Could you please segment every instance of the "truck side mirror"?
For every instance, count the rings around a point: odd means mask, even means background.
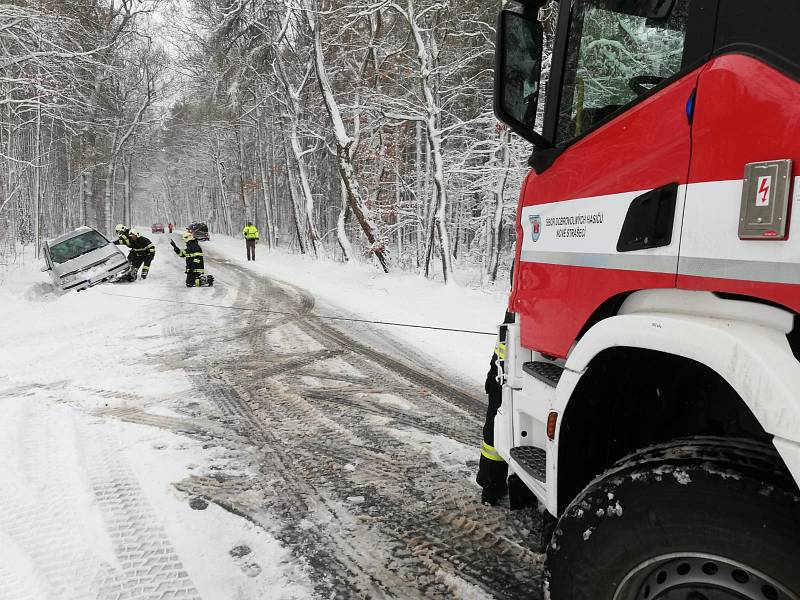
[[[537,18],[518,3],[511,1],[500,13],[497,29],[497,38],[495,54],[494,105],[495,114],[499,120],[507,124],[513,131],[540,148],[553,147],[551,143],[534,130],[538,108],[543,47],[543,29]]]

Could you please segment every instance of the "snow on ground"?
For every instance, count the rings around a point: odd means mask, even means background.
[[[175,567],[170,580],[182,593],[221,600],[308,598],[312,593],[302,565],[266,532],[212,504],[195,511],[173,484],[224,459],[219,448],[207,448],[184,436],[146,425],[146,418],[179,419],[176,400],[191,397],[192,387],[183,371],[165,364],[163,357],[179,350],[181,332],[167,322],[167,302],[197,292],[183,288],[182,262],[170,253],[167,236],[151,236],[159,248],[149,280],[133,284],[103,285],[78,293],[57,294],[28,250],[15,264],[0,267],[0,325],[3,331],[0,359],[0,459],[5,467],[0,472],[0,599],[92,598],[91,586],[103,585],[125,589],[150,560]],[[507,290],[486,291],[457,286],[447,287],[412,274],[384,274],[369,265],[320,261],[258,246],[258,261],[246,262],[244,241],[215,235],[204,247],[206,254],[308,290],[316,298],[315,314],[492,332],[504,314]],[[495,340],[493,336],[381,325],[373,327],[340,322],[350,334],[362,332],[369,345],[377,340],[450,380],[459,380],[478,396]],[[139,558],[121,561],[129,546],[119,547],[122,533],[154,547]],[[471,459],[457,445],[443,447],[439,461],[445,466]],[[139,411],[145,425],[114,419],[114,411]],[[134,514],[140,521],[133,531],[115,532],[114,526]],[[234,290],[219,299],[219,306],[234,305]]]
[[[228,258],[253,270],[307,289],[317,297],[316,315],[355,316],[359,318],[493,333],[502,321],[507,303],[508,288],[503,286],[491,290],[473,289],[457,285],[447,286],[413,274],[399,272],[386,274],[367,264],[348,264],[330,261],[320,261],[307,256],[292,254],[279,250],[268,251],[264,242],[257,244],[257,261],[246,261],[245,241],[213,234],[211,242],[203,243],[204,251],[210,255]],[[376,328],[412,347],[427,359],[431,370],[450,377],[454,374],[481,392],[495,342],[494,336],[380,325]]]
[[[173,415],[174,400],[190,392],[190,384],[180,371],[166,369],[150,358],[171,342],[162,336],[164,306],[134,306],[105,293],[115,286],[101,285],[86,291],[56,294],[32,257],[28,256],[0,272],[0,325],[4,334],[0,350],[0,506],[0,597],[4,600],[58,600],[113,596],[109,589],[135,589],[147,579],[139,573],[159,572],[175,588],[175,597],[237,600],[267,598],[296,599],[312,597],[301,565],[271,536],[243,519],[212,505],[194,511],[173,484],[220,461],[219,448],[204,448],[191,439],[156,428],[103,417],[102,412],[125,409],[162,417]],[[148,286],[148,292],[166,298],[183,281],[180,262],[161,245]],[[129,290],[135,285],[119,284]]]

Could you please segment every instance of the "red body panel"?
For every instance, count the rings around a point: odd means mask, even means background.
[[[641,289],[670,288],[675,286],[675,276],[666,274],[570,266],[523,263],[517,273],[522,289],[539,290],[534,294],[516,294],[515,311],[521,313],[522,345],[553,356],[566,357],[568,350],[587,320],[604,301],[622,292]]]
[[[703,71],[699,81],[697,105],[693,128],[693,153],[689,179],[690,183],[743,179],[745,164],[764,160],[792,159],[795,165],[794,174],[798,173],[800,162],[800,83],[754,58],[732,53],[715,59]],[[800,312],[800,285],[754,282],[678,275],[678,287],[683,289],[726,292],[766,299]],[[755,241],[751,244],[769,244],[784,243],[778,241]],[[739,202],[735,197],[730,202]]]
[[[656,188],[672,182],[685,183],[688,175],[691,131],[686,114],[686,104],[696,84],[699,71],[695,71],[578,141],[559,157],[552,167],[539,176],[532,172],[528,175],[518,207],[518,215],[522,215],[522,207],[565,200]],[[518,218],[517,225],[518,240],[514,287],[510,305],[512,311],[521,313],[521,341],[523,345],[554,356],[565,357],[577,334],[594,311],[608,298],[623,292],[645,288],[675,287],[675,276],[628,271],[565,266],[520,261],[522,231]]]
[[[681,284],[680,289],[711,291],[745,296],[762,299],[788,307],[795,311],[800,311],[800,285],[794,285],[712,278],[683,275],[679,278]]]
[[[719,57],[626,112],[567,149],[550,169],[539,176],[529,173],[519,199],[518,216],[527,206],[626,192],[655,189],[670,182],[685,184],[742,180],[746,163],[789,158],[800,164],[800,84],[754,58],[733,54]],[[523,231],[518,217],[516,264],[510,310],[521,314],[521,345],[559,357],[565,357],[585,323],[604,301],[621,293],[643,289],[678,287],[683,289],[725,292],[770,300],[800,312],[800,285],[672,274],[574,266],[522,261]],[[696,85],[698,92],[693,128],[688,125],[685,109],[688,98]],[[738,213],[740,197],[725,197],[723,201]],[[787,244],[783,242],[747,241],[751,244]],[[702,227],[715,228],[715,222],[707,222]],[[693,202],[702,202],[703,198],[695,196]],[[734,229],[729,234],[739,240]]]
[[[743,179],[745,164],[752,162],[777,159],[793,159],[797,164],[800,160],[800,84],[757,59],[738,54],[731,54],[712,59],[700,76],[693,128],[693,153],[689,179],[690,183]]]

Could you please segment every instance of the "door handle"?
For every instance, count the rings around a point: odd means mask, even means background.
[[[625,218],[616,247],[618,252],[625,252],[667,246],[671,243],[677,197],[678,183],[672,183],[650,191],[637,197],[632,200]]]

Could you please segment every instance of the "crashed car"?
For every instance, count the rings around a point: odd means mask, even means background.
[[[158,224],[153,224],[151,228],[151,231],[153,234],[158,233],[164,233],[165,229],[164,230],[164,225],[160,223],[156,223]]]
[[[129,274],[130,265],[125,254],[97,230],[84,226],[45,242],[43,246],[43,257],[46,264],[41,270],[49,273],[53,283],[63,291],[85,289],[106,281],[115,280]]]
[[[201,241],[209,241],[210,239],[207,223],[198,222],[190,224],[186,229],[191,232],[196,240]]]

